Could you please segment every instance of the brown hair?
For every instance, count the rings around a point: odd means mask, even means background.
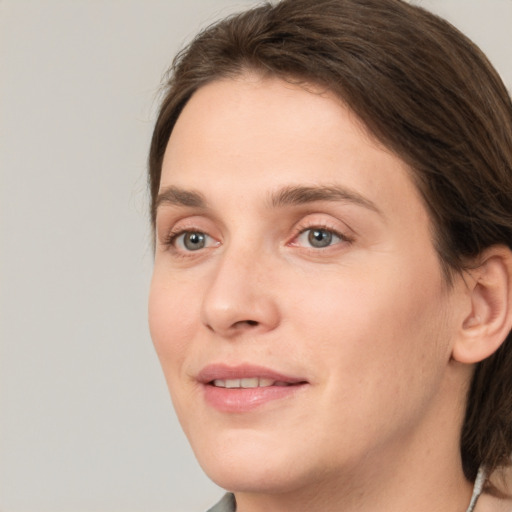
[[[184,106],[198,88],[216,79],[239,75],[248,69],[290,80],[321,85],[332,91],[350,107],[374,136],[409,164],[414,179],[428,208],[434,227],[433,237],[448,283],[455,272],[461,271],[487,247],[498,243],[512,248],[512,102],[500,78],[481,51],[467,38],[447,22],[420,8],[399,0],[285,0],[275,5],[265,4],[217,23],[203,31],[174,61],[153,135],[149,158],[149,179],[152,203],[151,218],[154,227],[155,217],[154,203],[158,192],[163,156],[174,125]],[[466,477],[473,480],[481,463],[490,470],[509,464],[512,450],[512,340],[510,335],[494,355],[477,365],[468,398],[466,415],[461,436],[461,453]]]

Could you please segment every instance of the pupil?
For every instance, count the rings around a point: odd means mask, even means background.
[[[314,247],[325,247],[329,246],[332,240],[332,234],[325,230],[318,229],[314,230],[311,230],[308,237],[310,244]]]
[[[187,249],[192,250],[197,250],[203,248],[205,245],[205,235],[202,233],[193,232],[191,233],[187,233],[184,238],[184,244]]]

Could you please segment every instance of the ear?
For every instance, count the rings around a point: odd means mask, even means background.
[[[465,282],[468,288],[470,304],[469,311],[465,315],[452,351],[452,358],[459,362],[469,364],[480,362],[494,353],[501,345],[508,335],[512,327],[512,253],[510,249],[502,245],[491,247],[482,253],[478,259],[478,266],[467,272],[471,278]]]

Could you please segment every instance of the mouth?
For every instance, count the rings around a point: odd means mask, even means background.
[[[239,388],[243,389],[264,388],[272,386],[276,386],[285,387],[294,385],[294,383],[282,381],[277,381],[272,379],[260,377],[254,377],[252,378],[228,379],[216,379],[208,383],[210,385],[221,388],[237,389]]]
[[[248,365],[229,366],[225,365],[209,365],[200,372],[197,379],[203,387],[205,402],[220,412],[235,413],[248,412],[274,401],[293,397],[299,389],[304,389],[308,383],[305,379],[286,375],[267,368]]]

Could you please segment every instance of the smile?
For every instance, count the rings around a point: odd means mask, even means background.
[[[239,388],[248,389],[261,387],[280,386],[289,386],[293,384],[282,381],[277,381],[267,378],[263,378],[255,377],[253,378],[229,379],[216,379],[211,382],[211,385],[221,388],[227,388],[234,389]]]
[[[253,411],[273,402],[292,398],[300,390],[305,390],[309,383],[303,378],[284,374],[269,368],[247,364],[236,365],[215,364],[207,366],[200,371],[196,378],[202,386],[203,397],[207,405],[223,413],[245,413]]]

